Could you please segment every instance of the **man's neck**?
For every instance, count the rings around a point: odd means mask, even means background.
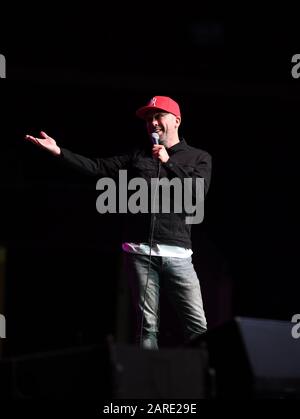
[[[170,148],[176,144],[178,144],[180,141],[178,136],[176,136],[170,139],[166,139],[166,143],[164,144],[166,148]]]

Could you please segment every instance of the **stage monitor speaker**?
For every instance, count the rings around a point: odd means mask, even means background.
[[[118,399],[203,399],[207,397],[207,381],[209,381],[207,352],[204,344],[196,349],[186,348],[162,348],[158,350],[153,350],[141,349],[132,345],[120,344],[116,344],[113,349],[114,380],[114,396]]]
[[[209,354],[209,363],[215,374],[215,382],[213,394],[213,398],[247,399],[266,398],[300,399],[300,340],[292,336],[293,323],[286,321],[237,317],[231,321],[214,329],[210,330],[193,342],[193,347],[206,342]]]
[[[0,362],[0,400],[100,400],[112,397],[112,379],[109,349],[106,345],[96,345],[77,347],[42,353],[33,354],[4,359]]]

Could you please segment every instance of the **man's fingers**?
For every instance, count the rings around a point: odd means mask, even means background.
[[[164,146],[162,145],[156,144],[154,145],[153,146],[153,150],[159,150],[164,148]]]
[[[25,139],[35,142],[37,142],[37,138],[30,135],[26,135],[25,138]]]
[[[33,142],[41,144],[39,143],[43,142],[43,140],[51,138],[51,137],[48,136],[45,132],[41,131],[40,134],[40,135],[42,138],[35,137],[31,135],[25,135],[25,139],[29,140]]]
[[[43,145],[43,141],[41,140],[44,140],[30,135],[26,135],[25,138],[26,139],[35,144],[41,146]]]
[[[47,139],[45,138],[49,138],[49,136],[43,131],[40,132],[41,137]]]

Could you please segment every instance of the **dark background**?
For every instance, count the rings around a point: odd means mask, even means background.
[[[159,11],[149,4],[153,18],[147,22],[143,17],[129,19],[112,13],[97,15],[72,6],[72,11],[51,14],[46,10],[38,17],[25,21],[20,10],[2,38],[0,52],[6,56],[8,78],[0,80],[2,115],[0,132],[1,218],[0,243],[6,250],[4,307],[7,323],[6,349],[9,354],[32,352],[100,341],[109,333],[122,340],[130,340],[130,304],[123,276],[120,238],[125,219],[117,215],[99,215],[95,208],[96,197],[95,179],[83,176],[63,166],[53,157],[24,140],[24,134],[38,135],[42,129],[56,139],[59,145],[88,156],[109,156],[128,150],[145,138],[144,123],[135,117],[135,110],[155,95],[169,95],[179,102],[182,112],[181,133],[190,145],[207,150],[213,157],[213,173],[211,186],[206,202],[204,223],[193,228],[194,262],[201,281],[209,328],[221,323],[236,315],[289,320],[299,309],[298,235],[299,220],[296,206],[298,190],[298,120],[300,96],[300,81],[291,77],[292,55],[300,53],[298,28],[291,20],[230,18],[214,11],[203,10],[199,16],[161,17]],[[168,306],[162,309],[162,344],[168,345],[179,341],[176,317]]]

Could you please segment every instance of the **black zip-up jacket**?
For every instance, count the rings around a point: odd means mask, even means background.
[[[153,178],[157,178],[158,172],[158,161],[151,156],[151,147],[142,149],[135,150],[128,154],[106,158],[96,158],[92,159],[74,153],[64,148],[61,149],[61,158],[63,162],[86,174],[95,176],[99,178],[107,177],[118,179],[120,170],[127,170],[128,180],[134,178],[144,178],[148,185]],[[170,158],[166,163],[162,163],[160,169],[160,178],[166,177],[170,180],[177,177],[183,182],[185,178],[204,178],[205,194],[207,193],[209,187],[211,175],[211,156],[205,151],[189,146],[183,138],[181,141],[173,146],[167,149]],[[155,218],[152,243],[156,243],[180,246],[186,248],[191,248],[191,224],[187,224],[185,220],[186,216],[192,214],[186,214],[183,206],[183,211],[179,213],[172,212],[172,201],[169,209],[171,209],[170,213],[159,212],[155,214]],[[151,216],[153,221],[153,217],[150,212],[146,214],[142,213],[132,214],[128,212],[126,219],[124,237],[124,241],[139,243],[149,243],[151,226]],[[196,189],[193,183],[193,202],[195,203],[195,195]]]

